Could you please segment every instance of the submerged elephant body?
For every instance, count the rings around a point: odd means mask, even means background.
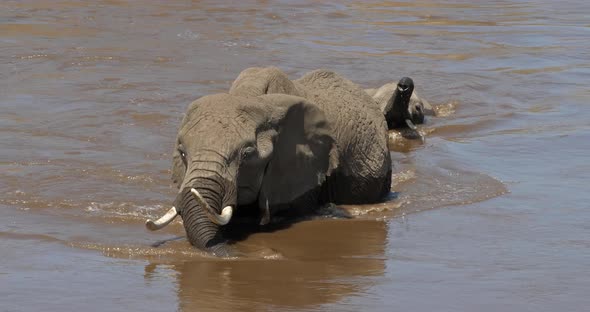
[[[268,223],[272,215],[294,209],[310,212],[325,203],[348,204],[375,203],[390,192],[391,174],[391,161],[387,145],[387,123],[382,112],[368,93],[355,84],[331,71],[316,70],[293,82],[277,68],[249,68],[242,72],[233,84],[228,94],[206,96],[197,100],[190,105],[180,127],[173,156],[173,180],[180,189],[173,207],[166,218],[153,222],[148,220],[148,227],[156,229],[165,225],[177,214],[181,215],[191,245],[223,255],[228,251],[219,228],[227,223],[236,209],[258,209],[262,225]]]

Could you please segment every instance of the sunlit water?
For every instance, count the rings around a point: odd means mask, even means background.
[[[409,1],[389,2],[243,1],[231,4],[218,1],[1,1],[0,6],[0,262],[0,311],[136,311],[328,310],[339,311],[587,311],[590,301],[590,192],[588,185],[590,140],[590,5],[585,1]],[[227,91],[233,79],[246,67],[276,65],[295,78],[318,67],[333,69],[368,89],[411,75],[421,95],[436,105],[440,117],[430,118],[420,131],[426,135],[425,143],[393,140],[394,173],[391,200],[383,204],[344,207],[357,217],[352,220],[315,220],[298,223],[282,230],[251,235],[235,244],[244,256],[233,260],[213,259],[188,245],[180,220],[157,234],[145,231],[144,220],[167,211],[176,192],[170,182],[170,153],[185,106],[201,95]]]

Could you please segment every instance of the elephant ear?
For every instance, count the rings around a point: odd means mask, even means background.
[[[172,175],[171,177],[174,184],[179,188],[183,181],[186,170],[186,165],[183,161],[178,150],[178,146],[180,142],[180,137],[184,128],[186,124],[190,120],[190,116],[197,107],[200,101],[196,100],[189,105],[184,115],[179,128],[179,132],[172,153]]]
[[[415,91],[414,91],[410,99],[410,106],[411,108],[421,106],[424,114],[424,115],[431,116],[436,116],[436,112],[431,104],[424,98],[419,96],[417,92]]]
[[[173,157],[172,166],[172,182],[177,186],[175,187],[179,188],[183,181],[186,170],[186,166],[181,157],[179,152],[177,148],[175,147],[172,153]]]
[[[278,94],[259,96],[265,102],[269,103],[272,111],[271,123],[275,125],[276,133],[274,137],[272,150],[262,183],[259,199],[259,205],[263,208],[267,200],[270,206],[290,203],[313,192],[317,192],[325,180],[338,165],[338,153],[332,130],[323,111],[315,105],[300,97]]]

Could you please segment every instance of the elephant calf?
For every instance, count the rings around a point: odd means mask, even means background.
[[[190,104],[180,126],[173,154],[173,182],[180,188],[173,208],[157,221],[148,220],[146,224],[149,229],[155,230],[163,227],[178,215],[182,217],[188,239],[192,245],[219,255],[227,255],[230,251],[220,229],[229,224],[235,211],[242,209],[255,209],[263,226],[269,222],[272,216],[295,209],[311,211],[323,204],[360,204],[377,202],[390,192],[392,166],[387,144],[388,126],[383,114],[371,96],[357,85],[333,72],[325,70],[315,70],[292,82],[279,68],[251,68],[244,70],[234,82],[228,94],[219,94],[202,97]],[[411,92],[405,89],[401,98],[406,103],[396,103],[407,110]]]
[[[419,96],[414,90],[414,84],[412,78],[404,77],[398,82],[388,83],[377,89],[365,89],[366,92],[376,101],[386,118],[389,129],[408,127],[415,130],[415,124],[423,124],[426,115],[435,116],[435,111],[429,102]],[[411,99],[407,102],[403,97],[409,94]]]

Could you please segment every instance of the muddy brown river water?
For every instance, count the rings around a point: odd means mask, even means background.
[[[0,1],[0,301],[0,311],[488,311],[589,311],[590,303],[590,59],[590,2],[586,1],[235,1],[23,1]],[[357,217],[351,220],[322,219],[297,223],[279,231],[253,234],[235,245],[246,256],[229,260],[211,258],[190,247],[179,220],[160,232],[148,232],[142,223],[168,210],[176,192],[170,181],[171,152],[178,125],[188,104],[199,96],[226,91],[241,69],[275,64],[294,78],[319,67],[333,69],[368,89],[409,75],[415,80],[418,92],[436,106],[440,114],[420,128],[427,135],[424,143],[394,142],[391,155],[394,161],[393,195],[385,204],[345,207]]]

